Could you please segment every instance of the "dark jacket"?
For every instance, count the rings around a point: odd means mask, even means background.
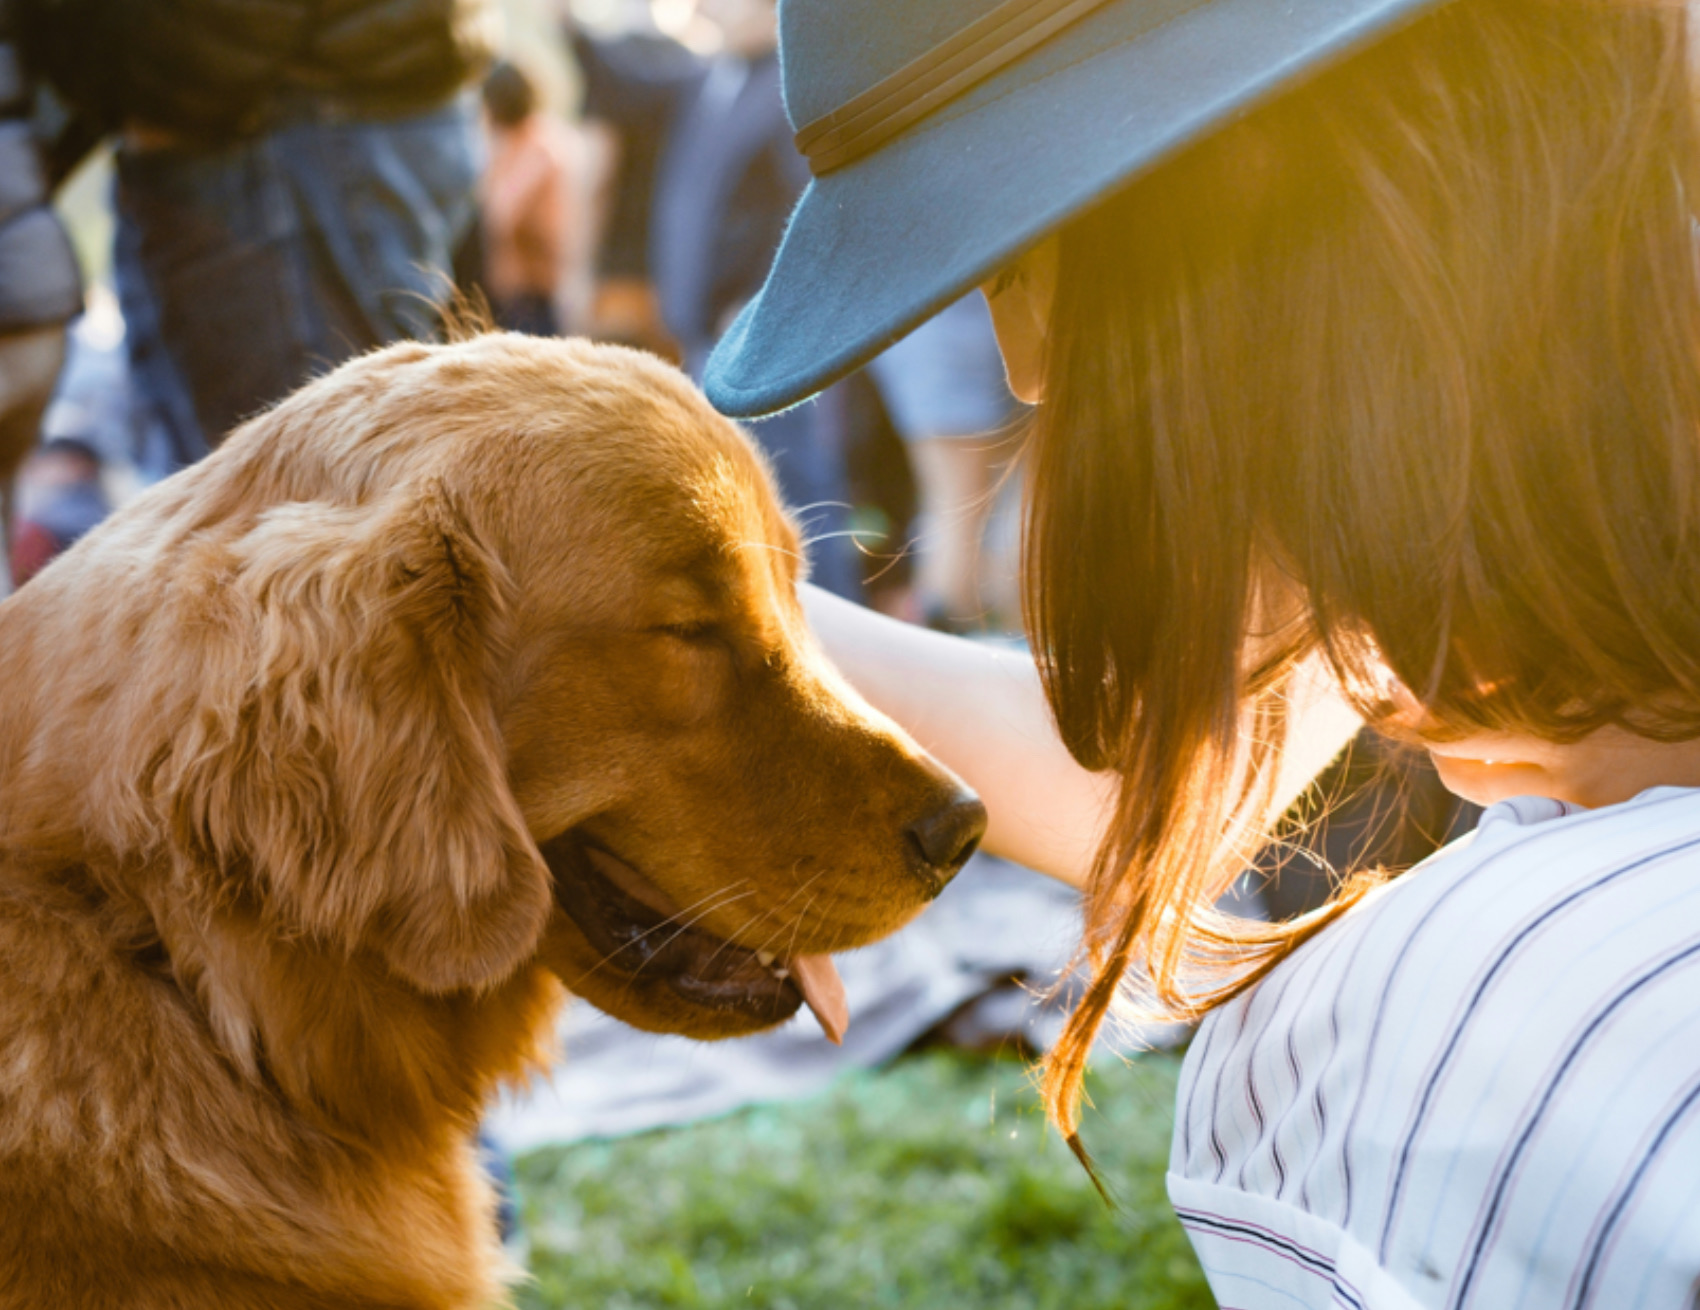
[[[14,10],[12,0],[0,0],[0,334],[64,323],[81,308],[79,272],[67,235],[48,202],[48,189],[32,124],[33,88],[14,38]]]
[[[708,62],[706,74],[692,90],[674,123],[657,179],[651,219],[651,266],[665,324],[690,354],[710,348],[733,314],[760,289],[795,203],[810,178],[807,163],[796,149],[784,108],[776,53],[750,59],[721,54]]]
[[[382,117],[416,112],[438,105],[481,71],[492,50],[493,0],[20,0],[30,54],[74,107],[111,127],[138,122],[210,145],[259,132],[305,99],[359,116]]]
[[[707,65],[678,42],[656,34],[633,33],[611,38],[595,38],[573,23],[566,35],[582,79],[584,118],[609,124],[619,135],[611,209],[597,254],[599,274],[609,278],[648,278],[651,213],[656,175],[675,119],[698,91]]]

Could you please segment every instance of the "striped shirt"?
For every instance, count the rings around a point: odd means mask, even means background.
[[[1185,1059],[1168,1190],[1223,1308],[1338,1307],[1348,1310],[1556,1310],[1700,1307],[1700,791],[1660,786],[1625,803],[1590,811],[1531,796],[1493,805],[1474,832],[1374,896],[1291,956],[1259,986],[1207,1017]]]

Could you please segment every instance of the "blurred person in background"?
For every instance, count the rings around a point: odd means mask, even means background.
[[[610,39],[572,29],[572,43],[587,79],[586,116],[612,124],[621,145],[620,180],[604,235],[603,267],[652,284],[666,343],[676,346],[685,368],[696,378],[724,327],[758,288],[792,205],[808,179],[807,168],[792,143],[779,89],[773,0],[707,0],[698,10],[724,38],[720,51],[705,59],[655,33],[637,32]],[[753,434],[772,459],[781,488],[802,521],[816,581],[841,596],[861,598],[861,559],[849,534],[850,512],[846,454],[852,419],[846,396],[836,389],[787,413],[750,426]],[[649,344],[650,332],[635,321],[636,344]]]
[[[544,337],[561,331],[557,305],[566,269],[571,203],[570,144],[565,125],[540,107],[536,83],[520,66],[505,60],[498,62],[485,79],[482,93],[490,139],[490,157],[481,185],[481,217],[484,259],[482,280],[497,326]]]
[[[0,532],[9,540],[13,515],[13,488],[17,471],[36,441],[40,423],[65,356],[65,325],[81,307],[81,281],[69,238],[49,205],[49,187],[34,126],[35,90],[15,38],[18,12],[13,0],[0,0]],[[9,589],[9,580],[0,576],[0,595]]]
[[[564,40],[583,81],[582,121],[604,164],[606,178],[597,198],[595,269],[589,331],[599,339],[633,345],[677,362],[678,348],[663,326],[650,269],[650,217],[660,160],[683,99],[694,90],[703,73],[701,58],[655,28],[647,0],[631,0],[619,8],[616,25],[594,29],[576,20],[570,8],[562,13]]]
[[[566,37],[585,82],[584,117],[611,138],[616,165],[601,233],[594,334],[677,355],[694,377],[729,321],[759,286],[789,211],[810,175],[792,140],[778,88],[773,0],[702,0],[697,13],[721,34],[720,50],[705,58],[652,28],[645,5],[626,14],[626,27],[617,33],[593,31],[567,17]],[[806,512],[817,579],[840,594],[863,598],[863,558],[850,538],[851,459],[886,416],[903,438],[921,498],[922,534],[916,543],[919,596],[887,600],[901,614],[965,631],[982,623],[978,546],[995,496],[996,434],[1013,412],[984,304],[971,299],[914,332],[870,372],[878,403],[868,397],[869,378],[858,377],[752,429],[774,459],[787,498]],[[874,575],[889,584],[890,561],[871,561]]]
[[[10,562],[15,585],[21,586],[103,520],[112,510],[103,485],[103,459],[95,444],[77,437],[52,437],[27,459],[19,479],[19,507],[10,546]]]
[[[988,613],[989,587],[982,589],[982,543],[997,497],[1002,468],[1012,454],[1000,441],[1020,409],[1009,392],[989,311],[982,295],[976,291],[953,303],[869,363],[868,371],[907,450],[920,502],[913,538],[914,570],[910,618],[942,631],[967,634],[994,625],[1004,617]]]
[[[432,336],[439,320],[436,302],[450,285],[450,254],[473,213],[478,144],[472,105],[458,94],[488,60],[493,14],[487,0],[305,0],[238,5],[212,0],[21,0],[31,52],[79,116],[119,135],[115,269],[136,383],[172,440],[174,463],[189,464],[244,418],[351,354],[400,338]]]

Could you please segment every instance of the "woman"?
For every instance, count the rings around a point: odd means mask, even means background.
[[[1073,1141],[1083,1061],[1132,960],[1146,964],[1150,1003],[1206,1017],[1183,1077],[1169,1188],[1220,1298],[1229,1305],[1689,1305],[1700,1274],[1700,1004],[1700,558],[1700,297],[1690,196],[1700,192],[1684,11],[1672,5],[1544,0],[1024,0],[1020,3],[794,0],[782,11],[789,105],[815,172],[763,294],[732,329],[707,375],[711,398],[738,414],[789,404],[973,282],[985,281],[1014,389],[1041,404],[1031,442],[1027,603],[1038,672],[819,601],[816,627],[856,683],[983,792],[993,848],[1084,883],[1091,986],[1045,1071],[1048,1108]],[[1493,808],[1473,838],[1387,887],[1360,875],[1318,914],[1278,926],[1223,921],[1210,903],[1314,761],[1284,748],[1338,740],[1313,726],[1313,670],[1376,726],[1427,746],[1452,790]]]

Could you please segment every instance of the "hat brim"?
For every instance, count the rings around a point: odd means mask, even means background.
[[[810,183],[795,209],[765,284],[714,349],[703,382],[712,404],[733,417],[758,417],[792,406],[861,366],[1081,209],[1289,86],[1446,1],[1440,0],[1211,0],[1187,9],[1175,1],[1121,0],[1093,13],[1027,57],[865,159]]]

